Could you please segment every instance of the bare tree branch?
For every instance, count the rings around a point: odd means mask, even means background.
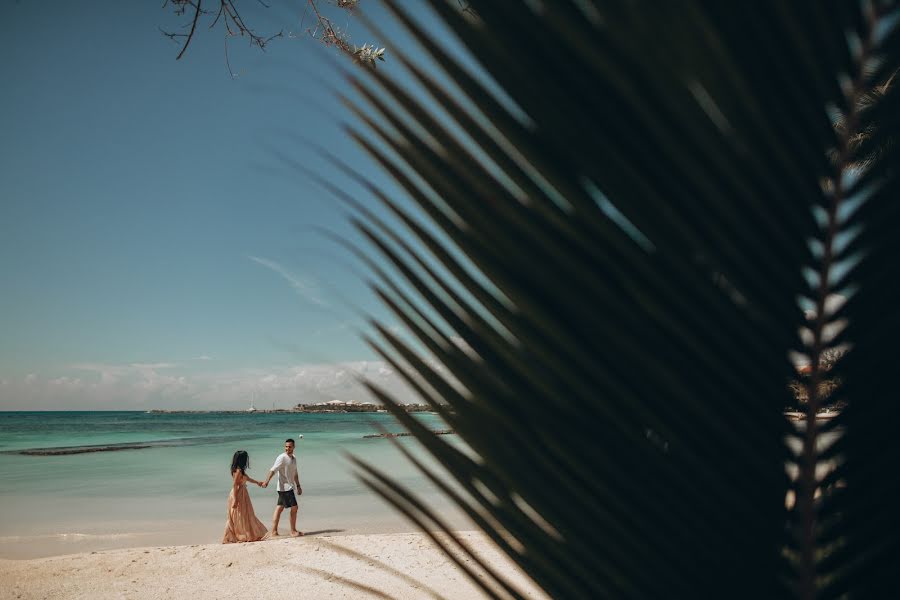
[[[197,0],[195,7],[194,17],[193,18],[190,31],[187,36],[187,38],[183,47],[176,58],[178,61],[184,54],[193,37],[199,17],[201,13],[201,4],[202,0]]]
[[[271,40],[283,36],[283,30],[269,36],[262,36],[257,34],[249,27],[245,23],[233,0],[219,0],[217,11],[204,10],[201,5],[202,0],[166,0],[162,8],[171,7],[175,16],[183,16],[187,14],[189,9],[193,9],[189,33],[180,33],[161,30],[165,36],[171,39],[186,38],[183,46],[176,59],[180,59],[185,53],[195,35],[198,23],[202,15],[214,15],[208,29],[214,29],[220,22],[224,25],[226,46],[225,54],[227,64],[227,40],[231,37],[239,36],[248,38],[251,46],[255,46],[264,51],[266,46]],[[270,7],[262,0],[257,0],[263,7]],[[233,75],[229,65],[229,73]]]
[[[192,8],[191,22],[183,27],[190,30],[186,33],[165,31],[161,29],[162,33],[174,41],[185,38],[177,59],[183,56],[195,35],[199,21],[204,16],[212,17],[208,29],[213,29],[220,24],[225,29],[225,60],[230,76],[235,76],[230,66],[227,48],[228,39],[236,36],[247,37],[251,45],[264,50],[269,42],[284,35],[283,31],[267,36],[256,34],[246,23],[237,8],[238,0],[218,0],[218,9],[213,11],[201,7],[201,0],[165,0],[162,8],[171,7],[175,16],[186,16]],[[335,47],[358,62],[370,68],[375,68],[377,61],[384,61],[385,48],[372,44],[357,46],[350,43],[350,38],[346,28],[342,29],[334,24],[333,20],[320,9],[320,0],[306,0],[306,7],[300,22],[301,29],[307,13],[310,9],[315,17],[315,26],[306,29],[305,33],[329,47]],[[329,0],[329,4],[342,10],[351,15],[359,8],[360,0]],[[460,7],[463,12],[471,11],[467,2],[460,1]],[[266,8],[271,6],[264,0],[256,0],[259,4]]]

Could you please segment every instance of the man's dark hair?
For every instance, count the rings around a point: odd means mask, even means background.
[[[287,438],[284,443],[290,443],[294,445],[296,445],[294,440],[291,438]]]

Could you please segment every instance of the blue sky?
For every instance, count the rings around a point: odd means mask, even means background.
[[[350,254],[318,232],[318,227],[355,239],[344,213],[336,201],[283,161],[285,156],[327,176],[367,202],[318,152],[312,142],[324,146],[382,185],[390,184],[342,132],[341,120],[352,120],[334,97],[344,87],[334,68],[338,56],[301,34],[302,2],[286,2],[264,11],[258,3],[244,3],[247,20],[259,31],[299,34],[272,42],[264,55],[237,39],[229,43],[229,63],[238,76],[233,79],[226,70],[222,30],[202,31],[181,61],[175,60],[179,47],[161,34],[158,27],[173,29],[180,23],[155,2],[52,2],[4,2],[0,22],[5,48],[0,59],[6,82],[0,88],[0,199],[3,217],[0,221],[0,409],[160,408],[244,408],[254,391],[261,405],[289,406],[297,402],[361,396],[351,382],[353,373],[366,372],[393,386],[391,375],[359,339],[363,311],[392,322],[367,291]],[[375,41],[357,21],[349,27],[355,43]]]

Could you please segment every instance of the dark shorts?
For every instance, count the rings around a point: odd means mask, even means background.
[[[290,490],[286,491],[278,491],[278,496],[277,505],[282,506],[286,508],[293,507],[298,505],[295,494],[294,490]]]

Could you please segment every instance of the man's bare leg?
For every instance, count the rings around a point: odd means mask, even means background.
[[[290,510],[290,516],[291,536],[296,537],[303,535],[303,533],[298,531],[296,527],[297,516],[298,512],[298,506],[294,505]]]
[[[277,505],[274,512],[273,516],[272,527],[270,534],[271,537],[278,536],[278,528],[280,517],[284,507],[280,505]]]

